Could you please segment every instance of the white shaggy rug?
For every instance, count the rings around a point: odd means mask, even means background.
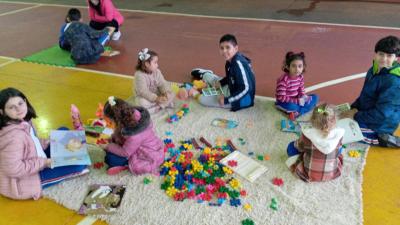
[[[166,138],[166,132],[171,130],[173,142],[204,136],[209,142],[214,143],[217,137],[230,138],[236,146],[244,153],[252,152],[256,154],[270,154],[271,160],[259,162],[267,167],[268,171],[254,182],[250,183],[238,176],[243,188],[247,191],[247,197],[242,198],[242,205],[248,203],[252,206],[252,210],[248,212],[241,207],[231,207],[227,201],[221,207],[217,207],[187,199],[182,202],[173,201],[160,188],[162,177],[152,177],[154,181],[146,186],[143,182],[144,176],[134,176],[125,171],[115,176],[108,176],[105,172],[105,168],[100,170],[92,169],[89,175],[67,181],[45,190],[43,195],[73,210],[78,210],[86,194],[90,184],[126,184],[127,189],[121,205],[116,214],[96,216],[112,225],[164,225],[197,224],[202,225],[241,224],[242,220],[250,218],[257,224],[289,225],[293,224],[322,225],[356,225],[363,224],[362,199],[362,173],[368,149],[365,145],[356,147],[365,149],[365,154],[361,154],[360,158],[349,158],[347,151],[355,148],[349,146],[345,153],[345,164],[342,176],[333,181],[322,183],[306,183],[293,176],[285,165],[287,144],[298,137],[294,134],[279,132],[279,121],[285,117],[274,108],[273,103],[257,97],[255,107],[243,110],[235,113],[220,109],[204,108],[192,100],[189,114],[173,125],[164,121],[168,112],[161,112],[153,117],[157,132],[162,139]],[[224,118],[239,121],[239,127],[230,130],[214,127],[209,124],[215,118]],[[103,161],[104,152],[95,147],[89,147],[93,162]],[[283,178],[285,184],[281,187],[273,185],[271,181],[274,177]],[[269,207],[272,198],[276,198],[278,202],[278,210],[274,211]],[[241,145],[237,138],[243,138],[247,144]]]

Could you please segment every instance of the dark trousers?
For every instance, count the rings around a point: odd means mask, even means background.
[[[118,22],[114,19],[112,21],[106,22],[99,22],[91,20],[89,24],[90,26],[91,27],[96,30],[102,30],[106,27],[113,27],[115,28],[115,32],[117,32],[119,30],[119,26]]]

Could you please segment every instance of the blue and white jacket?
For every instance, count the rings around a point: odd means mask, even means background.
[[[59,39],[59,44],[60,48],[65,50],[69,51],[71,50],[71,46],[70,45],[65,39],[65,31],[67,30],[71,23],[65,23],[61,28],[59,34],[60,32]]]
[[[228,85],[230,93],[230,96],[225,97],[224,102],[226,104],[230,103],[232,107],[231,108],[232,111],[236,111],[245,108],[250,107],[254,105],[255,89],[255,78],[254,73],[251,66],[251,61],[245,56],[238,52],[231,60],[226,62],[225,67],[226,77],[220,80],[221,86]]]
[[[368,70],[363,87],[360,95],[352,105],[352,108],[355,108],[359,111],[355,114],[354,119],[361,124],[363,124],[377,133],[384,133],[393,134],[400,122],[400,63],[395,62],[392,67],[388,69],[386,68],[379,69],[376,63],[373,63],[373,67]]]

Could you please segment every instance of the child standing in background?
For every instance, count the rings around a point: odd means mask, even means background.
[[[305,71],[306,64],[305,61],[305,56],[303,52],[298,53],[288,52],[286,55],[282,69],[285,73],[277,80],[276,95],[276,102],[275,104],[278,109],[280,109],[289,114],[289,119],[294,120],[299,116],[304,114],[308,112],[314,108],[318,101],[318,96],[314,94],[308,96],[305,94],[304,83],[304,78],[303,74]]]
[[[0,194],[13,199],[38,199],[41,195],[42,189],[60,182],[66,179],[85,174],[89,172],[86,166],[64,166],[51,169],[51,165],[49,141],[45,139],[39,139],[33,126],[31,119],[36,118],[36,112],[23,93],[16,89],[12,88],[7,88],[0,91]]]
[[[146,48],[139,52],[138,57],[138,62],[136,67],[134,88],[136,93],[136,100],[137,104],[148,109],[150,113],[155,113],[164,108],[169,107],[173,107],[174,95],[170,88],[170,86],[167,82],[159,69],[158,62],[158,57],[157,53]]]
[[[112,40],[118,41],[121,36],[120,27],[124,21],[124,17],[120,13],[113,4],[111,0],[88,0],[90,22],[89,26],[96,30],[102,30],[108,27],[112,27],[114,32],[112,35]]]
[[[226,75],[224,78],[220,79],[215,78],[215,74],[211,76],[216,89],[222,88],[225,92],[221,95],[217,96],[206,96],[202,94],[199,98],[200,103],[205,106],[226,108],[235,111],[254,106],[255,88],[255,81],[254,72],[253,72],[250,59],[246,57],[239,52],[238,44],[235,36],[230,34],[226,34],[219,40],[220,54],[226,59],[225,70]]]
[[[327,181],[334,179],[341,175],[343,161],[343,157],[341,153],[342,147],[342,141],[344,134],[344,129],[336,127],[336,117],[334,109],[334,106],[323,104],[315,108],[314,108],[311,119],[311,127],[302,128],[302,136],[296,141],[290,143],[287,149],[288,156],[298,160],[293,165],[289,165],[301,179],[308,182]]]
[[[105,162],[110,166],[107,172],[110,176],[116,174],[123,170],[128,169],[135,175],[139,175],[147,173],[151,173],[157,175],[159,174],[159,166],[164,162],[164,155],[163,144],[160,138],[158,138],[154,130],[149,112],[145,108],[132,106],[123,100],[115,97],[111,96],[104,106],[104,115],[116,123],[116,128],[109,144],[102,146],[107,152],[106,153]]]

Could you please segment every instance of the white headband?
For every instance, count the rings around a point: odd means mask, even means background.
[[[114,106],[116,104],[115,97],[114,96],[110,96],[108,99],[108,104],[109,102],[110,106]]]
[[[149,59],[150,58],[150,54],[148,54],[149,49],[147,48],[142,49],[138,54],[140,62],[141,61],[145,61]]]

